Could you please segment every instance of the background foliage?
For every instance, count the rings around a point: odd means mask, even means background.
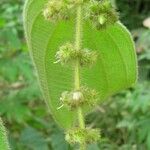
[[[22,11],[24,0],[1,0],[0,3],[0,75],[0,115],[3,119],[8,130],[9,139],[12,150],[69,150],[73,149],[64,141],[64,135],[54,122],[47,110],[38,86],[35,73],[30,59],[23,34],[22,19]],[[89,126],[100,127],[102,132],[103,140],[96,145],[90,145],[88,150],[150,150],[150,93],[150,29],[144,27],[143,22],[150,14],[150,0],[123,0],[121,1],[117,0],[116,3],[117,7],[120,12],[120,17],[122,21],[131,31],[135,40],[139,63],[139,81],[135,88],[130,89],[123,91],[116,96],[112,97],[100,106],[95,109],[96,110],[86,117],[86,120]]]

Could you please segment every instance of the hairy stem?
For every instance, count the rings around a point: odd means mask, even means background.
[[[78,110],[78,116],[79,124],[82,129],[86,128],[85,127],[84,119],[81,107],[79,107]]]
[[[75,90],[79,90],[80,88],[80,67],[78,59],[75,63],[74,71],[75,69],[75,73],[74,77],[75,75],[74,79],[75,83],[74,82],[75,86]]]
[[[75,42],[75,46],[77,50],[80,50],[81,46],[82,36],[82,8],[83,7],[79,6],[77,8],[77,12],[76,16],[77,14],[76,19],[76,31]]]
[[[82,38],[82,7],[80,6],[78,6],[77,9],[76,27],[75,43],[75,47],[78,52],[81,48]],[[79,90],[80,88],[80,65],[78,59],[75,63],[75,90]],[[80,106],[78,109],[78,120],[80,128],[84,129],[85,127],[84,118],[83,114],[82,109]],[[80,150],[86,150],[86,144],[84,143],[83,142],[80,146]]]

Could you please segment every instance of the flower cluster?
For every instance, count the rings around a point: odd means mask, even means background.
[[[59,51],[56,54],[56,63],[60,63],[59,62],[63,65],[68,64],[72,64],[78,60],[81,67],[84,66],[89,66],[89,67],[93,65],[96,62],[97,58],[97,53],[95,51],[87,50],[89,49],[84,49],[76,50],[74,46],[72,44],[68,43],[60,47]]]
[[[55,22],[59,20],[65,20],[70,18],[73,14],[75,10],[75,9],[78,5],[82,5],[84,6],[83,8],[85,12],[83,18],[88,19],[90,19],[93,23],[94,26],[98,29],[104,28],[115,23],[117,20],[118,22],[118,14],[115,10],[111,4],[110,0],[98,0],[100,1],[94,0],[49,0],[44,9],[43,14],[45,18],[45,19],[50,21]]]
[[[79,128],[75,128],[68,130],[66,134],[66,142],[67,140],[70,144],[74,144],[78,143],[80,144],[84,143],[89,144],[99,141],[97,140],[100,140],[100,133],[99,135],[100,131],[97,129],[93,129],[87,128],[83,129]]]
[[[49,0],[44,9],[43,14],[46,20],[48,20],[54,22],[58,20],[64,20],[69,19],[74,10],[75,7],[83,3],[86,0]]]
[[[88,87],[81,87],[81,89],[77,91],[73,91],[69,92],[67,91],[63,92],[60,98],[60,100],[62,104],[62,106],[65,106],[71,110],[73,110],[81,106],[95,106],[98,100],[98,94],[95,90],[87,88]]]
[[[87,5],[86,18],[90,19],[95,27],[98,29],[105,28],[108,26],[113,24],[117,22],[119,17],[118,18],[118,14],[115,10],[111,4],[112,3],[108,0],[101,0],[99,1],[95,0],[91,0]]]
[[[55,21],[62,19],[67,19],[69,16],[68,9],[67,5],[62,1],[64,0],[58,0],[60,1],[54,0],[49,0],[51,1],[47,1],[49,2],[47,3],[43,13],[46,20],[52,21],[56,22]]]

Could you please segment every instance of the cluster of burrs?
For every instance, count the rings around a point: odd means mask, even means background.
[[[74,128],[69,130],[66,132],[66,141],[71,144],[79,143],[82,144],[82,143],[89,144],[94,143],[99,141],[101,137],[100,136],[100,130],[98,129],[85,128],[85,129],[78,128]]]
[[[54,63],[61,63],[63,65],[69,65],[69,64],[73,65],[78,60],[79,63],[81,67],[89,67],[91,66],[96,62],[97,58],[97,53],[94,51],[92,51],[88,49],[82,49],[76,50],[75,46],[72,46],[74,45],[70,43],[66,43],[66,44],[60,47],[56,54],[56,62]]]
[[[87,106],[91,106],[91,107],[96,105],[98,100],[98,94],[95,90],[87,88],[88,87],[81,87],[80,90],[76,91],[70,91],[72,92],[67,91],[63,92],[60,98],[60,99],[62,106],[66,106],[66,107],[70,109],[68,110],[74,110],[80,107]]]
[[[49,0],[45,7],[44,12],[43,11],[45,19],[50,21],[54,22],[58,20],[65,20],[70,18],[73,13],[75,9],[73,9],[79,5],[83,4],[84,0]]]
[[[63,65],[70,65],[70,63],[73,67],[78,61],[80,67],[87,66],[85,67],[89,67],[95,63],[97,59],[97,53],[94,51],[93,51],[86,49],[77,49],[70,43],[66,43],[66,44],[60,47],[56,54],[56,62],[54,63],[59,63]],[[81,86],[78,90],[66,91],[62,92],[60,99],[61,105],[59,108],[65,107],[72,111],[76,110],[79,108],[88,107],[92,107],[96,105],[98,101],[99,97],[97,92],[93,89],[91,89],[85,86]],[[100,138],[99,130],[98,129],[94,129],[77,127],[73,127],[73,128],[68,130],[66,133],[66,141],[72,144],[78,143],[79,144],[89,144],[95,142],[97,142]]]
[[[95,27],[98,29],[106,28],[106,27],[115,23],[118,21],[118,14],[115,10],[111,4],[110,0],[70,0],[50,0],[46,5],[43,13],[46,20],[48,20],[52,22],[55,22],[59,20],[67,20],[71,18],[74,14],[76,9],[74,9],[80,5],[84,6],[83,7],[83,11],[84,11],[83,15],[83,19],[87,20],[91,20],[92,23],[94,27]]]
[[[80,67],[91,67],[95,62],[96,64],[97,57],[97,53],[94,51],[93,51],[86,49],[81,49],[77,50],[71,43],[66,43],[66,44],[60,47],[56,54],[56,62],[54,63],[59,63],[63,65],[69,65],[74,66],[78,60],[78,62]],[[61,104],[61,106],[65,106],[66,107],[70,109],[68,110],[73,110],[79,107],[88,106],[92,106],[96,105],[98,98],[98,93],[94,90],[84,86],[83,86],[79,88],[81,89],[70,91],[66,91],[62,93],[60,98]]]
[[[91,0],[87,5],[86,18],[90,19],[95,27],[98,29],[105,28],[108,26],[113,24],[117,22],[119,18],[118,15],[118,14],[113,7],[110,1],[111,0],[98,0],[100,1],[95,0]]]

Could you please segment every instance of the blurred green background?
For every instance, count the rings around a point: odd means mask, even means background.
[[[0,0],[0,115],[5,123],[8,131],[9,140],[12,150],[72,150],[73,148],[68,145],[64,140],[64,135],[62,130],[56,125],[48,111],[41,95],[33,67],[24,38],[22,19],[22,12],[24,0]],[[100,143],[91,145],[87,148],[90,150],[150,150],[150,28],[144,26],[142,22],[150,16],[150,0],[116,0],[116,6],[120,13],[120,17],[122,21],[128,28],[131,32],[135,41],[139,65],[139,79],[136,87],[123,91],[117,95],[113,96],[86,117],[86,123],[92,127],[99,127],[101,130],[103,139]]]

